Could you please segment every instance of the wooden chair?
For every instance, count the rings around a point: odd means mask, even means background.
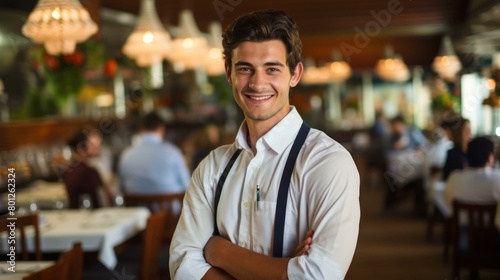
[[[459,279],[460,269],[463,267],[471,269],[471,278],[477,277],[479,269],[483,268],[492,269],[500,269],[500,254],[496,242],[498,242],[495,224],[496,204],[484,205],[466,203],[455,200],[453,202],[453,213],[451,225],[452,263],[452,279]],[[467,225],[460,225],[460,217],[462,212],[466,213],[467,221]],[[464,233],[466,233],[467,248],[460,248],[461,239],[464,239]]]
[[[81,280],[83,272],[83,257],[84,255],[81,242],[75,242],[71,250],[64,253],[61,257],[66,258],[68,270],[67,271],[67,275],[66,279],[70,280]]]
[[[165,224],[167,220],[167,213],[164,209],[151,215],[148,219],[143,241],[143,253],[141,261],[140,272],[140,280],[153,280],[158,279],[159,275],[158,264],[158,257],[160,248],[162,244],[163,237],[163,233],[165,228]]]
[[[163,210],[167,212],[165,225],[164,238],[165,242],[169,243],[172,237],[179,218],[180,212],[182,205],[184,197],[184,193],[178,193],[174,194],[123,194],[124,202],[126,206],[146,206],[153,213]]]
[[[44,269],[31,274],[27,276],[23,277],[23,280],[79,280],[82,278],[83,256],[82,244],[78,242],[74,244],[72,249],[62,254],[58,261],[54,264]]]
[[[10,226],[13,222],[15,225],[17,241],[21,243],[16,245],[16,249],[21,249],[21,255],[16,252],[16,256],[21,256],[16,259],[26,261],[30,260],[28,248],[27,244],[28,242],[27,232],[27,228],[32,227],[34,228],[34,250],[35,260],[42,261],[41,238],[39,224],[38,214],[30,214],[28,215],[21,216],[14,220],[9,220],[10,216],[5,215],[0,218],[0,232],[6,231],[8,235],[10,232],[9,224]]]

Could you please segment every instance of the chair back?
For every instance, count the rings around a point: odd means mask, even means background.
[[[74,242],[72,249],[64,253],[61,257],[67,259],[63,260],[67,262],[67,279],[76,280],[81,280],[83,272],[83,251],[81,242]]]
[[[143,241],[143,254],[141,262],[140,273],[140,280],[146,280],[157,279],[158,275],[158,256],[160,248],[162,244],[163,237],[163,233],[165,228],[165,224],[167,220],[167,212],[164,210],[162,210],[152,214],[148,219]]]
[[[17,241],[15,242],[20,242],[20,246],[16,246],[16,248],[21,250],[21,254],[18,252],[16,252],[16,256],[21,256],[17,259],[26,261],[30,260],[28,248],[28,237],[27,232],[30,227],[34,227],[34,252],[35,260],[42,261],[41,238],[39,224],[38,214],[30,214],[28,215],[20,216],[15,220],[11,220],[12,217],[5,215],[0,218],[0,233],[4,231],[9,235],[10,235],[11,230],[15,230],[16,234]]]
[[[72,249],[62,254],[57,262],[50,266],[42,270],[33,273],[27,276],[23,277],[23,280],[79,280],[82,278],[83,256],[82,244],[78,242],[73,245]]]
[[[166,212],[166,219],[164,235],[164,240],[169,243],[174,233],[179,217],[184,197],[184,193],[177,193],[175,194],[125,194],[123,195],[125,206],[144,206],[148,207],[152,214],[162,210]]]
[[[495,250],[498,250],[497,230],[495,224],[495,219],[497,204],[475,204],[454,200],[453,203],[453,214],[451,220],[451,236],[453,263],[452,270],[453,278],[458,277],[460,267],[468,267],[473,269],[486,268],[500,268],[500,253]],[[461,217],[466,217],[467,224],[461,224]]]

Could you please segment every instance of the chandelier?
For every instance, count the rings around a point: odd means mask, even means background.
[[[86,40],[97,31],[97,26],[92,20],[88,12],[82,6],[78,0],[39,0],[35,8],[29,16],[27,21],[22,28],[22,33],[35,42],[44,44],[46,50],[50,55],[67,54],[73,53],[77,43],[82,42]]]
[[[432,66],[434,71],[441,77],[446,80],[451,81],[455,81],[457,73],[461,70],[462,66],[458,58],[455,54],[452,46],[451,39],[446,35],[443,39],[441,48],[440,55],[436,56]]]
[[[329,84],[331,76],[330,68],[326,66],[318,66],[320,67],[315,66],[314,60],[310,58],[306,58],[304,61],[304,72],[301,79],[301,83],[305,85],[324,84]]]
[[[327,66],[329,69],[330,75],[330,79],[329,77],[330,82],[343,82],[350,77],[352,72],[350,67],[348,63],[343,60],[338,50],[335,50],[332,55],[333,59],[332,62],[328,63]]]
[[[403,61],[400,55],[395,55],[393,50],[391,46],[386,46],[384,53],[384,58],[377,61],[377,63],[375,67],[375,71],[378,76],[385,81],[389,81],[401,83],[406,81],[410,78],[410,73],[407,66]]]
[[[169,34],[162,25],[157,14],[154,0],[142,0],[138,23],[134,31],[128,38],[123,48],[123,52],[128,56],[136,60],[136,63],[140,66],[148,66],[160,63],[170,50],[171,42],[171,38]]]
[[[172,44],[172,48],[167,55],[166,58],[174,64],[174,67],[179,67],[185,69],[191,69],[203,67],[206,59],[208,48],[208,44],[206,39],[197,28],[192,11],[187,9],[181,11],[179,20],[180,22],[178,31]]]

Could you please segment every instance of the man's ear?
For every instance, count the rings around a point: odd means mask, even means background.
[[[290,87],[294,87],[298,84],[303,73],[304,67],[301,61],[296,65],[295,70],[293,75],[291,78],[290,83]]]
[[[225,62],[224,64],[226,76],[227,80],[230,85],[232,85],[231,72],[231,66],[229,65]]]

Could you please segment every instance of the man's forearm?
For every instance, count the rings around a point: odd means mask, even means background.
[[[287,279],[287,266],[290,259],[288,258],[279,258],[269,257],[252,251],[238,246],[221,237],[213,237],[207,244],[205,248],[205,256],[208,262],[213,266],[221,269],[237,279]]]
[[[211,279],[218,280],[232,280],[236,278],[234,278],[226,272],[219,268],[213,267],[212,266],[205,274],[202,279],[203,280],[213,280]]]

